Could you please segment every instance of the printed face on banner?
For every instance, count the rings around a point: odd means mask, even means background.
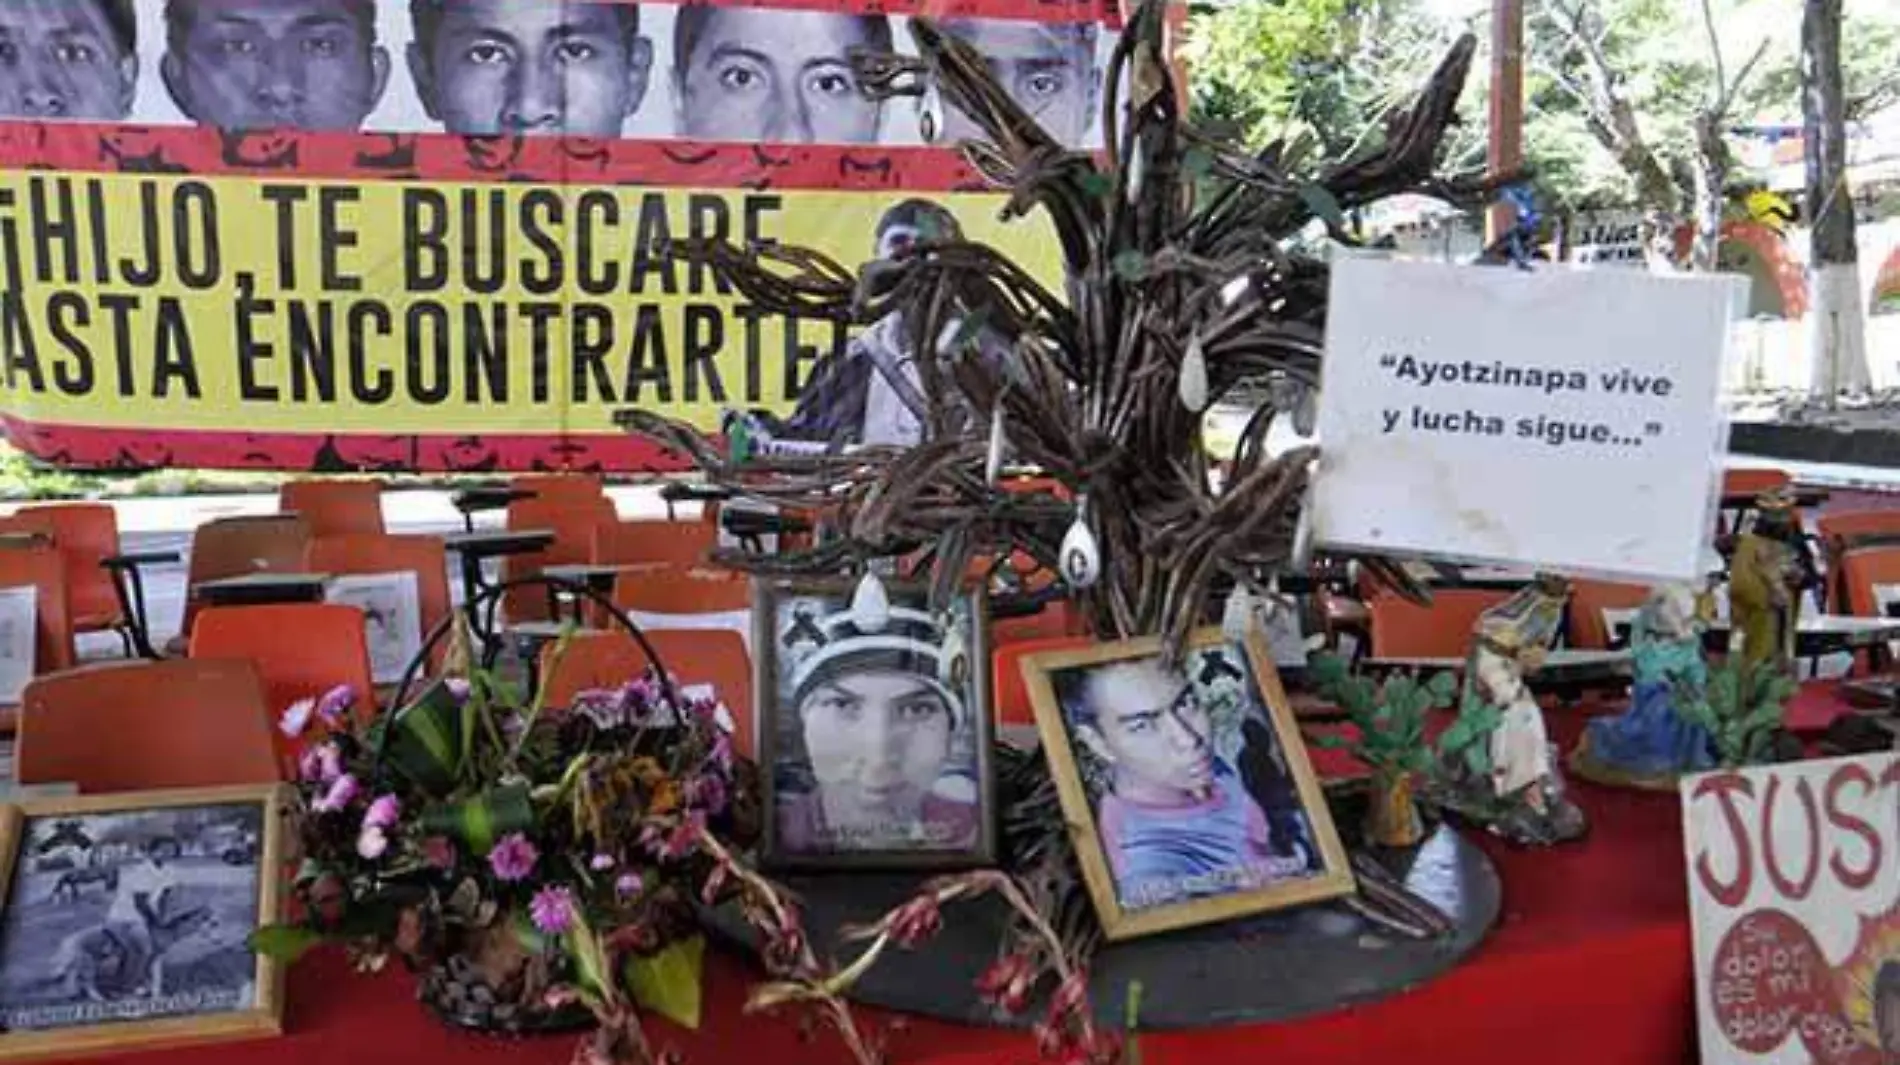
[[[1094,119],[1101,88],[1101,70],[1097,59],[1098,27],[1093,23],[1043,24],[1003,20],[981,19],[949,21],[944,29],[983,53],[992,71],[1015,102],[1060,143],[1082,145]],[[954,109],[944,116],[944,140],[949,143],[983,137],[971,119]]]
[[[700,5],[679,7],[675,16],[673,58],[679,135],[693,139],[795,143],[870,144],[878,139],[883,106],[860,95],[848,61],[851,50],[891,51],[893,41],[888,20],[883,16]]]
[[[1684,815],[1702,1061],[1713,1065],[1886,1065],[1900,1059],[1900,754],[1879,754],[1701,774],[1680,784]]]
[[[0,116],[31,120],[123,120],[133,105],[139,69],[136,19],[131,0],[14,0],[0,6]]]
[[[382,97],[390,74],[390,57],[376,41],[375,5],[368,0],[171,0],[165,7],[167,51],[161,67],[166,88],[181,111],[196,122],[228,130],[351,130],[360,127]]]

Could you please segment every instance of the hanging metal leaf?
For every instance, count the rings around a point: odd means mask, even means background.
[[[985,479],[987,484],[994,486],[999,480],[1006,444],[1004,409],[1000,399],[992,410],[992,414],[985,468]]]
[[[1100,575],[1101,565],[1099,548],[1095,536],[1079,513],[1062,540],[1059,552],[1062,577],[1074,589],[1085,589],[1094,585]]]
[[[1340,203],[1331,191],[1324,186],[1317,184],[1303,184],[1296,190],[1301,201],[1316,217],[1332,226],[1345,227],[1345,219]]]
[[[1184,406],[1192,412],[1199,413],[1207,408],[1209,387],[1208,373],[1203,345],[1198,333],[1190,338],[1188,349],[1182,360],[1178,381],[1179,398]]]
[[[854,593],[851,604],[852,621],[860,631],[869,632],[881,631],[889,624],[891,607],[888,595],[883,583],[876,573],[867,570],[861,578]]]

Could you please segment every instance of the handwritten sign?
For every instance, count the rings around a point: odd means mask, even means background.
[[[1900,754],[1880,754],[1702,774],[1686,779],[1680,787],[1684,816],[1702,1060],[1709,1065],[1883,1065],[1900,1059]]]
[[[1701,574],[1716,504],[1716,458],[1724,443],[1716,394],[1737,280],[1549,267],[1533,271],[1351,258],[1334,264],[1318,425],[1321,453],[1312,518],[1316,541],[1327,546],[1650,580],[1693,580]]]

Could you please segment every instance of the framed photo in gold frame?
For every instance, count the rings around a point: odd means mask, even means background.
[[[1108,939],[1117,940],[1224,920],[1351,893],[1356,884],[1282,687],[1266,639],[1256,628],[1246,640],[1230,644],[1216,627],[1197,632],[1179,669],[1163,668],[1159,638],[1134,640],[1028,655],[1020,662],[1040,734],[1092,901]]]
[[[248,949],[247,939],[256,928],[280,919],[286,790],[274,785],[144,792],[34,800],[0,810],[0,1060],[79,1057],[134,1048],[252,1038],[281,1033],[282,967]]]

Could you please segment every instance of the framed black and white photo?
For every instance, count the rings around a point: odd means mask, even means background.
[[[1217,627],[1196,633],[1180,666],[1167,668],[1155,637],[1024,656],[1021,665],[1042,741],[1094,906],[1108,939],[1120,939],[1222,920],[1346,894],[1355,888],[1349,864],[1276,672],[1268,640],[1256,625],[1245,641],[1228,642]]]
[[[931,611],[923,588],[872,581],[857,584],[762,582],[755,585],[755,697],[767,811],[764,859],[778,867],[947,867],[990,863],[995,853],[995,817],[991,806],[990,709],[984,614],[980,597],[961,595],[940,611]]]
[[[325,596],[328,602],[358,607],[364,613],[366,642],[371,661],[373,683],[381,685],[399,683],[408,664],[420,654],[423,635],[417,578],[414,572],[400,571],[383,573],[336,576],[327,581]]]
[[[21,701],[23,691],[35,674],[37,643],[37,587],[30,585],[0,588],[0,705],[17,706]]]
[[[73,1057],[143,1046],[249,1038],[281,1031],[281,966],[250,951],[246,940],[256,928],[278,920],[284,789],[277,786],[244,786],[37,800],[7,807],[0,822],[0,877],[5,901],[0,916],[0,1061],[45,1056]]]

